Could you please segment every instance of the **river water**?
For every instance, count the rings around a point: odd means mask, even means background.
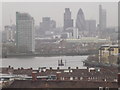
[[[65,64],[64,66],[60,66],[61,69],[67,69],[69,67],[74,68],[78,67],[82,69],[85,68],[87,68],[83,66],[83,62],[82,61],[86,60],[88,56],[55,56],[53,57],[29,57],[19,58],[21,57],[17,58],[6,58],[2,59],[2,67],[8,67],[9,65],[15,68],[21,68],[19,67],[28,68],[33,67],[31,68],[36,69],[40,67],[44,67],[49,68],[49,67],[56,68],[58,67],[58,60],[61,60],[62,59],[64,64]],[[67,63],[64,63],[65,62]]]

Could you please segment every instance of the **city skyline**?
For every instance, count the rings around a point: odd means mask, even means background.
[[[86,3],[81,3],[81,2],[79,3],[3,3],[3,26],[8,25],[10,25],[10,21],[13,24],[15,24],[15,13],[16,11],[29,13],[33,18],[34,16],[35,21],[35,25],[40,25],[38,24],[42,21],[42,17],[51,17],[54,21],[55,19],[57,27],[63,27],[63,23],[64,19],[63,20],[64,14],[63,16],[64,12],[64,9],[68,7],[69,9],[70,7],[71,13],[72,18],[71,16],[71,18],[75,21],[77,17],[77,13],[79,9],[79,8],[83,8],[82,9],[85,15],[85,20],[92,20],[90,19],[96,20],[97,25],[99,22],[99,4],[101,4],[103,7],[103,9],[106,9],[107,13],[107,25],[108,27],[117,26],[117,3],[89,3],[90,2]],[[19,8],[19,5],[23,5],[21,6],[26,8],[23,9]],[[36,5],[36,7],[31,7],[33,8],[29,7],[32,5]],[[5,12],[8,10],[9,8],[9,12]],[[113,7],[111,7],[111,4],[112,4]],[[38,10],[35,8],[39,8]],[[74,25],[75,27],[75,23],[74,21]],[[59,19],[58,17],[59,14]],[[48,9],[49,7],[49,11]],[[93,9],[94,7],[94,11]],[[112,14],[111,12],[112,10]],[[41,12],[38,12],[39,11]],[[60,13],[57,13],[58,12]]]
[[[110,90],[113,88],[120,88],[120,55],[119,57],[120,51],[118,35],[119,34],[118,30],[118,8],[117,3],[109,2],[105,3],[101,2],[47,2],[49,3],[43,2],[39,2],[41,3],[35,2],[16,2],[12,3],[8,3],[3,3],[2,15],[3,23],[3,30],[0,31],[2,35],[1,44],[1,50],[2,64],[0,68],[1,69],[0,76],[0,87],[4,89],[15,88],[43,88],[47,89],[58,88],[85,88],[89,90],[89,88],[94,88],[97,90]]]

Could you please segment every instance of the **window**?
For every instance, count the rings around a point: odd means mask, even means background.
[[[70,80],[73,80],[73,77],[70,77]]]
[[[99,90],[103,90],[103,87],[99,87]]]
[[[106,87],[105,90],[109,90],[109,87]]]

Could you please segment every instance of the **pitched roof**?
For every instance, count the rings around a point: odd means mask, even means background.
[[[43,81],[37,80],[39,81],[25,80],[15,80],[10,86],[9,88],[95,88],[102,87],[117,88],[118,87],[117,82],[110,82],[96,81],[97,82],[93,81]]]

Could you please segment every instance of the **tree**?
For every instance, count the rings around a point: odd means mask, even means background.
[[[99,60],[99,59],[98,55],[91,55],[89,56],[88,56],[87,60],[89,61],[93,61],[98,62]]]
[[[112,64],[117,64],[117,61],[118,57],[113,55],[112,55],[108,57],[109,63]]]

